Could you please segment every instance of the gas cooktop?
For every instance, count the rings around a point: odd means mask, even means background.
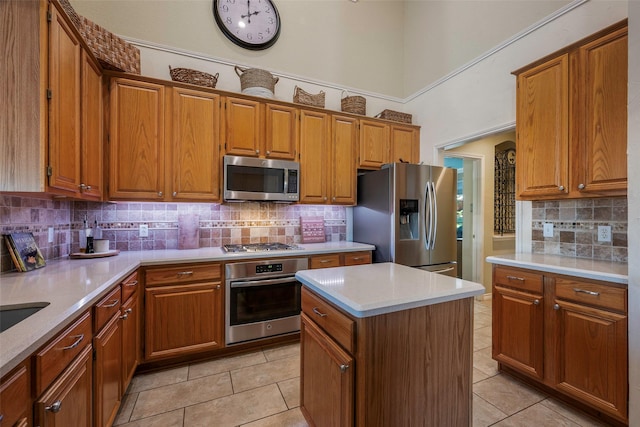
[[[289,245],[281,243],[253,243],[251,244],[227,244],[223,245],[223,249],[227,252],[259,252],[268,251],[283,250],[287,250],[300,249],[294,245]]]

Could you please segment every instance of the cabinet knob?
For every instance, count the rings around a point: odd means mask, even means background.
[[[172,194],[173,197],[176,197],[178,193],[174,191]]]
[[[343,373],[347,371],[349,367],[349,365],[342,364],[341,366],[340,364],[340,371]]]
[[[534,305],[538,305],[540,304],[540,300],[538,299],[536,299],[533,301]]]
[[[557,304],[554,304],[553,308],[555,309],[553,310],[559,310],[560,308],[559,304],[555,303]]]
[[[256,154],[259,154],[261,152],[259,151],[261,150],[257,149],[255,150]]]
[[[326,196],[322,198],[324,199],[322,200],[327,201],[327,197]]]
[[[266,155],[269,156],[271,154],[270,151],[266,151]]]
[[[558,190],[562,192],[563,191],[565,190],[565,187],[562,185],[561,184],[558,188]]]
[[[84,184],[82,183],[77,187],[79,187],[81,191],[86,191],[91,190],[92,187]]]
[[[336,196],[332,197],[332,201],[336,201],[336,197],[334,197]]]
[[[586,186],[582,183],[581,182],[578,186],[579,191],[580,190],[583,190],[585,187]]]
[[[160,191],[157,193],[159,197],[162,197],[163,196],[163,192],[161,191]]]
[[[216,285],[215,288],[216,290],[220,290],[221,289],[221,285]]]
[[[62,403],[61,401],[56,401],[51,405],[44,408],[47,411],[49,411],[53,413],[56,413],[60,411]]]
[[[128,313],[126,313],[120,316],[119,315],[119,319],[126,320],[128,317]]]

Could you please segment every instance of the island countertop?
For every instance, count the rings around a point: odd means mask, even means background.
[[[355,317],[362,318],[476,296],[484,293],[484,287],[480,284],[394,263],[372,264],[299,271],[296,276],[304,285],[321,296]]]

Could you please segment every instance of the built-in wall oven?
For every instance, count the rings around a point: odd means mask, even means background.
[[[229,263],[225,269],[226,286],[225,307],[226,344],[231,345],[263,338],[299,332],[300,328],[301,294],[301,283],[295,279],[295,272],[309,268],[307,258],[289,258]]]

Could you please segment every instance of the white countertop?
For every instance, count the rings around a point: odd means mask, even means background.
[[[487,257],[486,261],[490,263],[515,267],[526,268],[545,272],[568,275],[595,280],[599,280],[623,284],[628,284],[628,267],[626,263],[622,263],[570,257],[554,255],[523,253],[517,253],[513,254]]]
[[[227,261],[248,259],[299,256],[337,252],[346,252],[376,249],[372,245],[341,241],[310,244],[299,244],[299,249],[278,251],[243,253],[226,253],[220,248],[207,248],[184,250],[167,250],[122,252],[117,256],[87,259],[64,259],[49,261],[45,267],[25,273],[14,272],[0,275],[0,306],[38,302],[50,302],[48,306],[0,334],[0,376],[5,374],[71,323],[71,321],[93,305],[113,287],[141,266],[199,262]]]
[[[350,314],[359,318],[367,317],[460,299],[482,294],[486,290],[480,284],[393,263],[373,264],[300,271],[295,276],[307,287]]]

